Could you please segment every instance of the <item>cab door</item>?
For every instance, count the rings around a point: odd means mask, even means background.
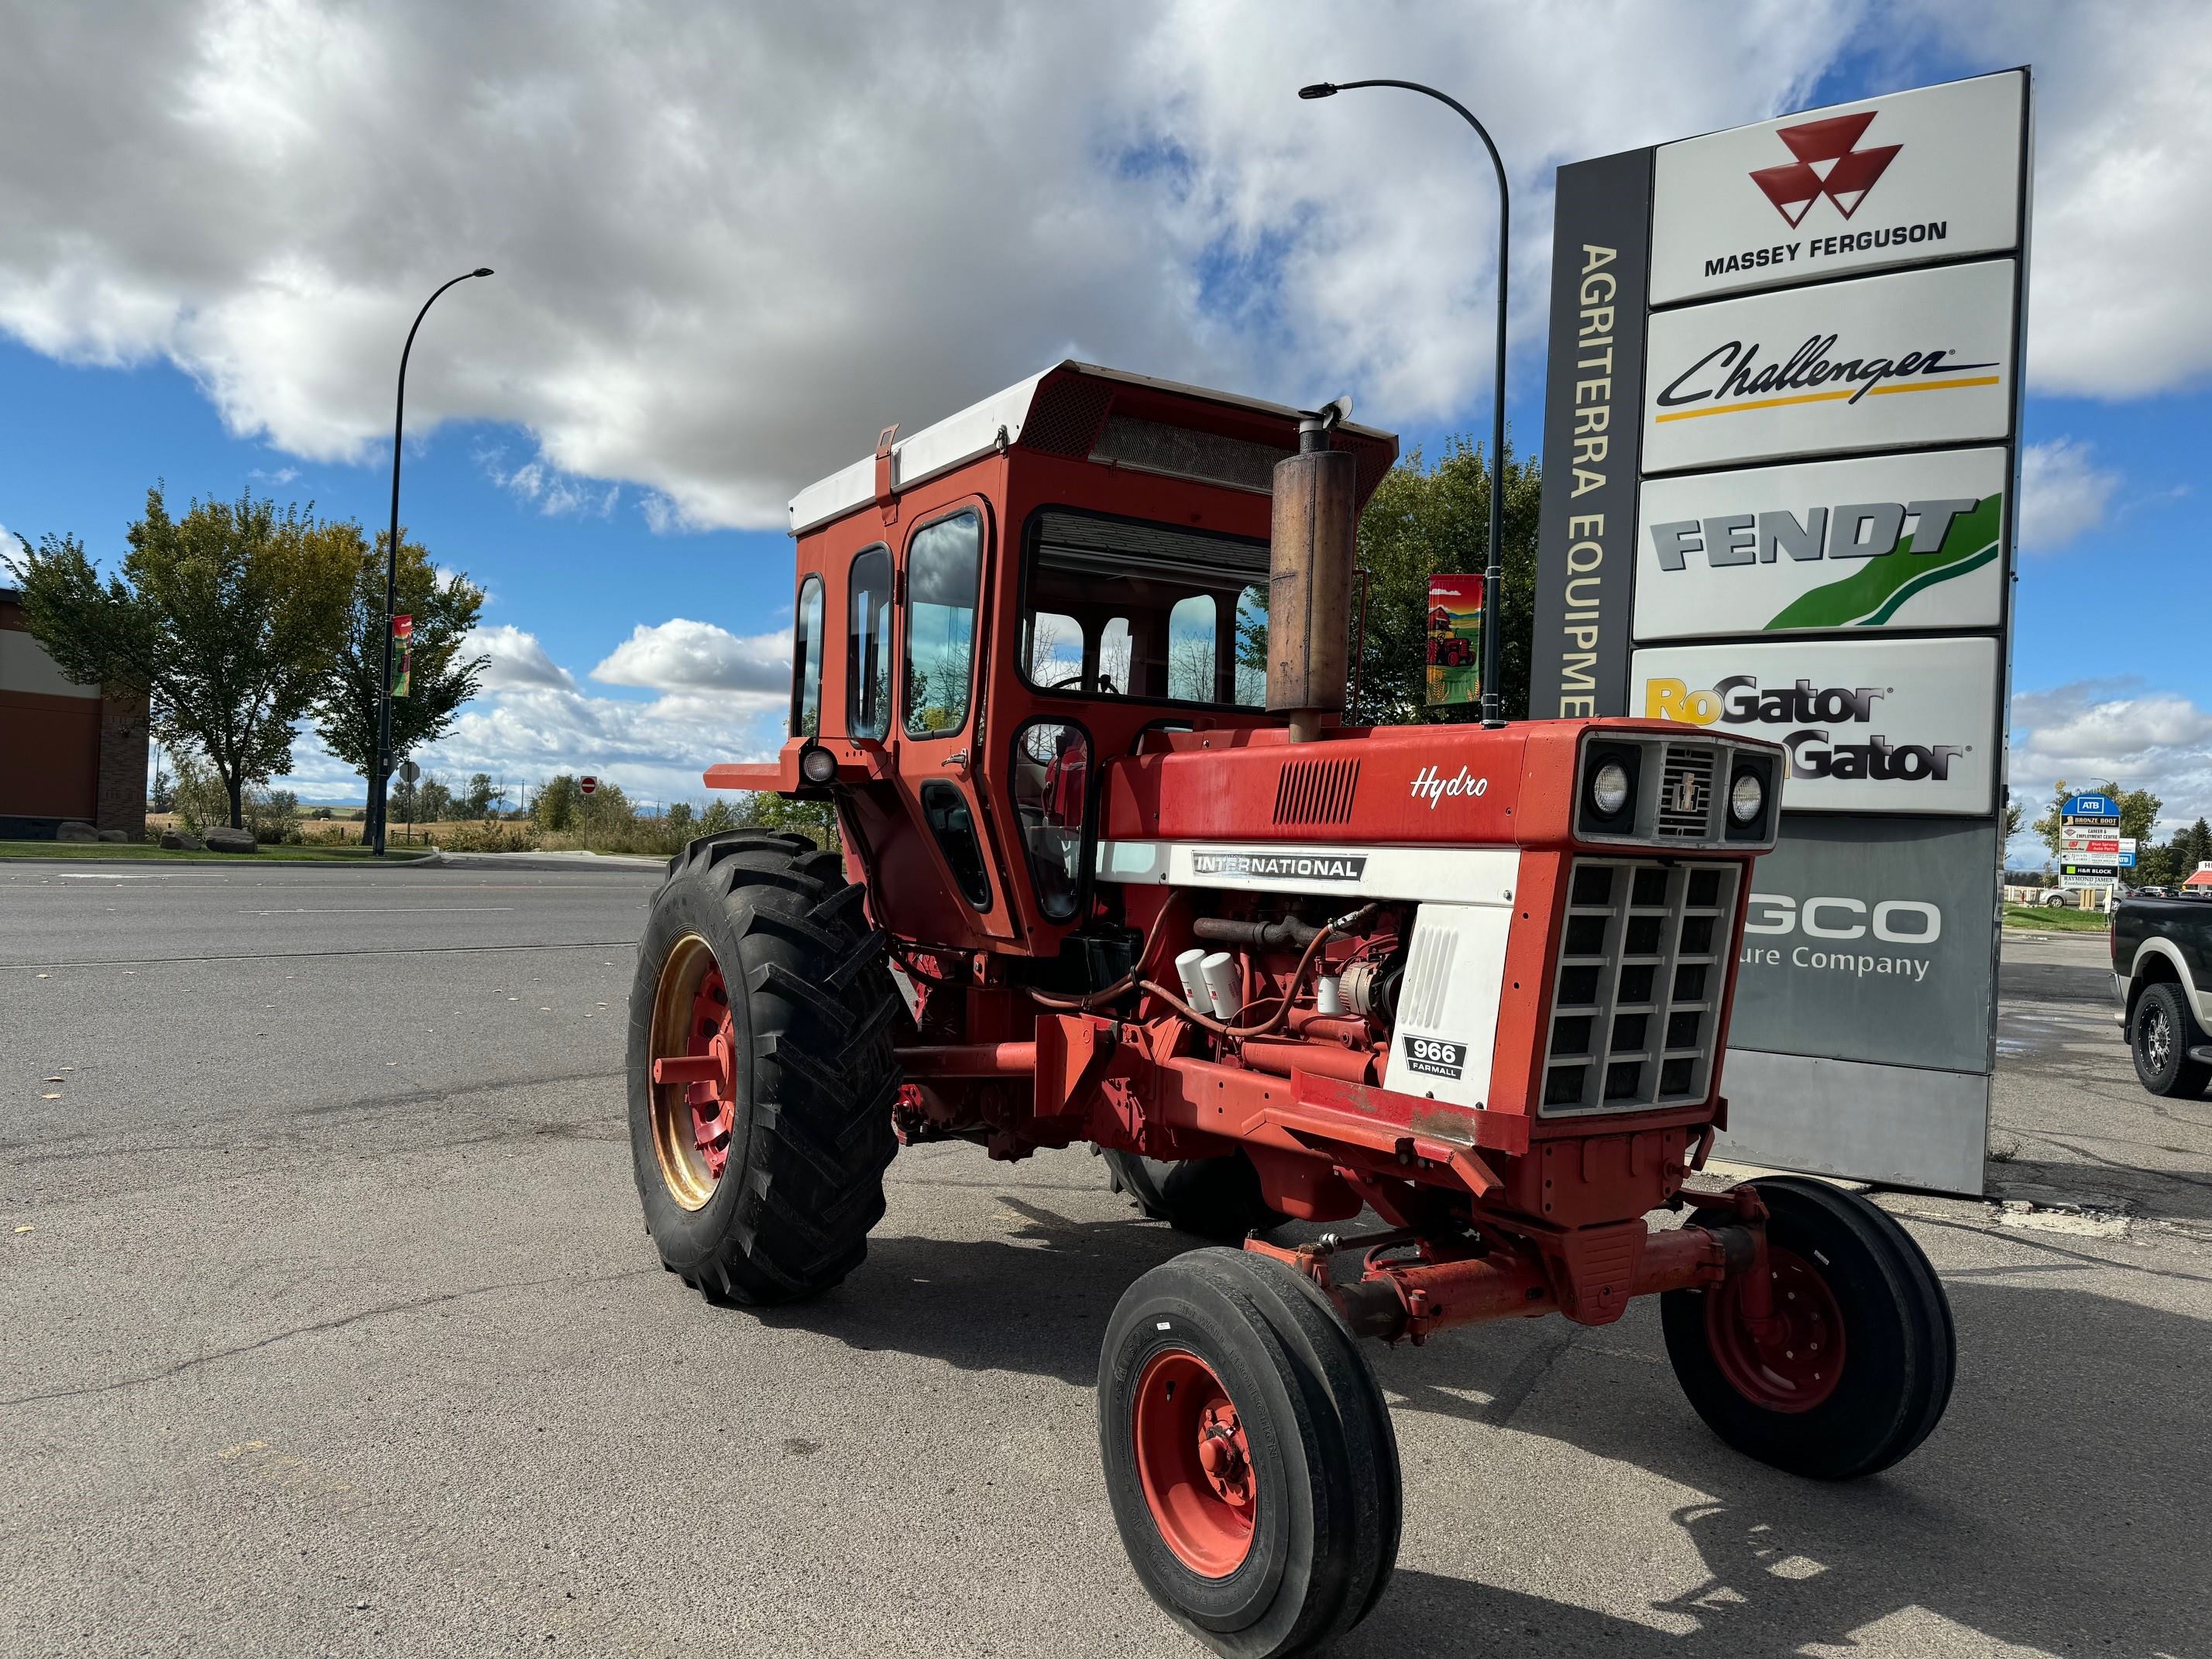
[[[918,520],[907,536],[901,568],[896,749],[899,790],[940,866],[947,885],[985,935],[1000,939],[1018,939],[1022,931],[1010,898],[1006,861],[996,842],[981,782],[986,711],[979,707],[986,680],[994,525],[988,502],[972,496]]]

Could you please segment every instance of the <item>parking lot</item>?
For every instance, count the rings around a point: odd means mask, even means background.
[[[902,1152],[866,1266],[820,1303],[763,1315],[708,1306],[660,1269],[640,1225],[623,1116],[623,1010],[653,870],[486,864],[377,870],[183,866],[152,870],[0,865],[0,1652],[25,1653],[1146,1654],[1194,1651],[1145,1598],[1125,1563],[1099,1480],[1091,1390],[1100,1333],[1123,1286],[1188,1242],[1135,1216],[1082,1150],[1005,1165],[960,1144]],[[1648,1304],[1598,1330],[1550,1320],[1468,1329],[1371,1357],[1395,1407],[1407,1497],[1398,1575],[1346,1655],[2203,1654],[2212,1583],[2212,1103],[2158,1102],[2138,1089],[2107,1017],[2102,939],[2007,939],[1992,1192],[2022,1206],[1887,1194],[1942,1273],[1959,1321],[1960,1376],[1948,1419],[1913,1459],[1865,1484],[1808,1486],[1723,1449],[1682,1401]]]

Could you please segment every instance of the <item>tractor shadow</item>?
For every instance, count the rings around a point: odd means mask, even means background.
[[[1701,1581],[1650,1606],[1653,1624],[1481,1583],[1409,1568],[1400,1571],[1376,1613],[1334,1651],[1345,1656],[1562,1654],[1784,1656],[1829,1651],[1992,1653],[2000,1643],[2037,1650],[2176,1655],[2206,1652],[2205,1611],[2212,1603],[2212,1322],[2052,1283],[2051,1270],[1984,1269],[1945,1276],[1960,1333],[1959,1378],[1946,1419],[1920,1451],[1886,1474],[1839,1486],[1801,1480],[1755,1464],[1717,1443],[1683,1401],[1662,1353],[1655,1307],[1638,1306],[1620,1325],[1592,1332],[1547,1318],[1447,1334],[1424,1349],[1366,1349],[1398,1412],[1455,1418],[1460,1456],[1479,1464],[1487,1435],[1504,1431],[1551,1439],[1583,1455],[1559,1468],[1550,1498],[1522,1491],[1460,1518],[1415,1516],[1408,1537],[1518,1528],[1500,1548],[1558,1553],[1540,1519],[1551,1503],[1590,1510],[1622,1504],[1620,1571],[1632,1583],[1651,1576],[1650,1475],[1678,1487],[1668,1516],[1702,1561]],[[769,1325],[805,1328],[864,1349],[933,1357],[963,1370],[1029,1372],[1089,1389],[1111,1308],[1143,1272],[1202,1243],[1131,1215],[1103,1221],[1074,1220],[1004,1192],[998,1200],[1017,1218],[988,1240],[878,1237],[863,1269],[821,1304],[759,1316]],[[2169,1270],[2170,1289],[2148,1267],[2144,1297],[2173,1302],[2212,1276]]]
[[[771,1327],[803,1329],[838,1340],[862,1352],[890,1351],[935,1358],[963,1370],[1004,1370],[1041,1375],[1088,1389],[1096,1383],[1101,1342],[1114,1307],[1131,1283],[1153,1267],[1206,1243],[1130,1212],[1105,1222],[1074,1219],[1016,1194],[1000,1193],[996,1201],[1012,1215],[989,1238],[957,1240],[878,1235],[869,1240],[867,1259],[837,1290],[817,1303],[748,1315]]]
[[[1416,1410],[1437,1410],[1486,1425],[1542,1436],[1665,1479],[1686,1490],[1669,1517],[1698,1552],[1704,1581],[1650,1607],[1681,1633],[1468,1580],[1401,1571],[1374,1615],[1334,1651],[1344,1656],[1560,1654],[1778,1656],[1863,1650],[1875,1654],[2043,1652],[2204,1653],[2212,1580],[2212,1437],[2205,1434],[2212,1324],[2191,1317],[1998,1271],[1946,1275],[1960,1334],[1960,1374],[1946,1419],[1920,1450],[1886,1474],[1839,1486],[1797,1480],[1756,1464],[1720,1444],[1687,1408],[1665,1364],[1625,1363],[1601,1350],[1660,1349],[1656,1317],[1564,1340],[1554,1324],[1511,1365],[1481,1364],[1473,1391],[1501,1390],[1480,1407],[1417,1376],[1423,1364],[1452,1365],[1443,1348],[1372,1353],[1385,1384]],[[1558,1501],[1595,1508],[1612,1482],[1598,1469],[1587,1490],[1561,1490]],[[1533,1527],[1525,1548],[1557,1549]]]

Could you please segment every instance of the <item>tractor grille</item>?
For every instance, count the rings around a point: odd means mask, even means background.
[[[1273,822],[1280,824],[1317,824],[1349,823],[1360,763],[1357,758],[1285,762],[1280,770]]]
[[[1626,1112],[1701,1103],[1708,1092],[1733,932],[1738,869],[1734,864],[1581,858],[1572,864],[1564,938],[1555,975],[1540,1116]]]
[[[1703,842],[1715,833],[1711,823],[1717,756],[1714,749],[1668,744],[1665,748],[1655,834],[1657,838]]]

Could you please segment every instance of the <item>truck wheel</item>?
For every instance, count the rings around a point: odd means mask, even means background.
[[[628,1090],[634,1170],[648,1230],[666,1267],[712,1300],[768,1305],[811,1295],[836,1284],[864,1259],[867,1233],[884,1212],[882,1175],[896,1148],[890,1112],[899,1079],[889,1029],[896,1002],[882,960],[884,945],[861,912],[862,889],[847,884],[839,855],[818,851],[801,836],[740,831],[696,840],[673,860],[645,927],[629,1006]]]
[[[1768,1210],[1769,1269],[1782,1330],[1765,1345],[1756,1340],[1742,1316],[1740,1291],[1735,1285],[1668,1292],[1662,1297],[1662,1322],[1669,1358],[1692,1406],[1722,1439],[1758,1461],[1814,1479],[1847,1480],[1878,1472],[1907,1455],[1931,1432],[1948,1403],[1955,1364],[1955,1337],[1947,1297],[1922,1251],[1894,1219],[1866,1199],[1808,1179],[1774,1176],[1754,1183]]]
[[[2137,1077],[2146,1091],[2164,1097],[2197,1098],[2205,1095],[2208,1080],[2212,1080],[2212,1067],[2188,1057],[2191,1045],[2202,1042],[2179,984],[2162,981],[2148,986],[2136,1003],[2130,1035],[2130,1049]]]
[[[1376,1605],[1395,1565],[1402,1509],[1398,1453],[1387,1407],[1357,1343],[1318,1288],[1280,1263],[1243,1251],[1212,1247],[1183,1255],[1144,1274],[1121,1298],[1110,1321],[1099,1365],[1099,1425],[1106,1480],[1121,1536],[1139,1577],[1156,1601],[1190,1634],[1218,1652],[1248,1659],[1310,1652],[1348,1631]]]
[[[1200,1237],[1227,1241],[1283,1224],[1288,1218],[1266,1203],[1255,1168],[1242,1152],[1210,1158],[1164,1161],[1114,1150],[1104,1152],[1112,1190],[1130,1194],[1144,1214]]]

